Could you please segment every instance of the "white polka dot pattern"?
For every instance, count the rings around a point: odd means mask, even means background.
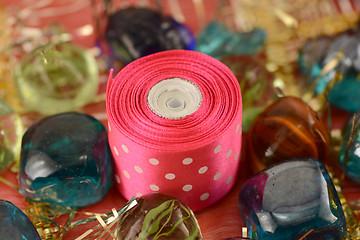
[[[108,129],[111,133],[111,127],[109,121],[108,124]]]
[[[235,156],[235,160],[238,160],[240,152],[238,151]]]
[[[231,149],[227,152],[226,157],[227,158],[229,158],[230,157],[232,153],[232,149]]]
[[[215,182],[216,181],[219,180],[222,174],[220,171],[219,173],[217,173],[214,177]]]
[[[149,186],[151,190],[156,192],[160,190],[158,186],[153,184]]]
[[[113,147],[114,151],[117,156],[119,155],[119,153],[116,147],[114,145]]]
[[[152,165],[158,165],[159,163],[159,161],[158,160],[154,158],[150,158],[149,161]]]
[[[208,167],[206,166],[202,167],[198,170],[199,175],[200,174],[204,174],[208,169]]]
[[[193,159],[191,158],[186,158],[181,162],[185,165],[188,165],[192,163],[193,161]]]
[[[125,170],[123,170],[123,172],[124,176],[128,179],[130,179],[130,174]]]
[[[120,184],[120,180],[119,176],[115,174],[114,178],[115,176],[115,181],[119,184]]]
[[[123,143],[122,148],[125,153],[129,153],[129,151],[127,147],[126,147]]]
[[[231,182],[232,178],[232,176],[230,175],[227,180],[226,183],[227,184],[229,184]]]
[[[183,186],[182,190],[183,188],[183,191],[187,192],[192,190],[192,185],[188,184],[188,185]]]
[[[201,195],[200,198],[201,201],[204,201],[208,199],[210,195],[209,193],[205,193]]]
[[[134,166],[135,171],[138,173],[143,173],[142,167],[141,169],[139,166]]]
[[[219,145],[214,149],[214,152],[215,154],[220,152],[222,147],[223,146]]]
[[[175,179],[175,174],[171,173],[167,173],[165,176],[166,179],[171,180]]]

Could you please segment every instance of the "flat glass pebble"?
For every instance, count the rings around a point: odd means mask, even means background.
[[[112,54],[114,58],[121,61],[123,65],[125,65],[141,57],[154,53],[167,50],[180,49],[193,50],[195,46],[195,38],[192,32],[184,25],[177,22],[172,18],[161,14],[162,13],[145,8],[138,8],[132,7],[117,11],[109,17],[107,27],[106,26],[105,38],[111,49]]]
[[[252,161],[250,162],[253,172],[257,172],[273,164],[294,158],[299,158],[308,157],[318,159],[323,162],[330,160],[330,139],[328,129],[320,119],[316,112],[311,109],[308,105],[299,98],[293,97],[282,97],[275,101],[264,110],[252,123],[247,136],[249,141],[247,145],[249,155]]]
[[[354,127],[354,134],[350,146],[348,153],[348,158],[346,170],[346,175],[350,178],[359,183],[360,183],[360,112],[356,115],[356,119]],[[342,135],[343,139],[339,153],[339,159],[341,168],[344,168],[345,160],[345,156],[348,143],[351,135],[352,129],[353,118],[351,117],[343,130]]]
[[[10,202],[4,200],[0,200],[0,239],[7,240],[41,240],[40,236],[34,226],[30,220],[20,209]]]
[[[247,227],[254,229],[254,239],[269,240],[287,240],[291,239],[322,240],[334,240],[345,239],[346,233],[346,221],[339,198],[331,179],[324,165],[316,160],[312,159],[301,159],[284,162],[260,172],[246,182],[241,189],[239,197],[242,218]]]
[[[202,237],[200,229],[196,219],[191,209],[179,200],[166,195],[154,193],[152,194],[143,196],[137,200],[137,204],[125,212],[120,219],[121,223],[117,238],[123,240],[157,240],[155,239],[162,240],[181,240],[185,239],[190,240],[195,240],[202,239]]]
[[[330,103],[347,111],[356,112],[360,110],[360,95],[358,94],[360,87],[359,75],[360,69],[360,30],[358,29],[347,31],[335,37],[321,37],[317,39],[308,41],[301,50],[299,56],[299,64],[301,72],[310,79],[309,85],[316,81],[314,93],[319,94],[324,92],[337,74],[340,76],[340,81],[331,87],[328,97]]]
[[[63,206],[78,207],[88,206],[97,202],[104,198],[111,184],[112,178],[112,159],[107,137],[107,133],[103,125],[96,119],[88,115],[74,112],[69,112],[51,116],[44,118],[31,126],[23,136],[20,163],[19,181],[20,191],[24,196],[36,201],[43,201],[58,204]]]
[[[1,172],[8,168],[16,159],[17,164],[19,160],[19,156],[21,141],[21,137],[23,133],[23,127],[22,122],[19,115],[10,107],[4,99],[0,99],[0,172]]]
[[[200,33],[197,41],[195,50],[211,56],[215,58],[220,59],[225,56],[230,55],[254,55],[259,52],[265,42],[266,38],[266,32],[262,29],[255,29],[249,32],[234,32],[218,21],[211,21]]]
[[[19,92],[23,103],[26,110],[39,112],[44,115],[49,115],[64,112],[76,110],[93,100],[98,88],[98,66],[94,57],[86,50],[80,47],[70,43],[49,43],[35,49],[23,58],[17,68],[16,77]]]

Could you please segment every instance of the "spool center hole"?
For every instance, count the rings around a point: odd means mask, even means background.
[[[169,108],[173,110],[180,110],[184,109],[186,104],[185,103],[184,99],[182,99],[178,97],[173,97],[169,99],[168,99],[166,103],[166,106]]]

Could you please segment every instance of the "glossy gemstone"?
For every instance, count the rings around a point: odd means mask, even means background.
[[[40,236],[32,223],[26,215],[18,208],[12,203],[5,200],[0,200],[0,239],[22,240],[41,240]]]
[[[63,206],[80,207],[91,205],[101,200],[107,192],[111,184],[112,176],[112,159],[107,138],[107,133],[103,125],[99,121],[92,117],[84,114],[72,112],[49,116],[32,125],[23,136],[21,154],[19,180],[20,192],[25,196],[35,201],[43,201],[58,204]]]
[[[248,149],[250,156],[253,171],[257,172],[273,164],[290,159],[308,157],[318,159],[325,162],[330,159],[330,141],[328,129],[320,119],[315,111],[314,111],[304,102],[300,98],[290,97],[281,97],[269,106],[253,121],[248,134]]]
[[[255,230],[255,239],[268,240],[287,240],[292,239],[321,240],[334,240],[345,239],[346,233],[346,222],[340,201],[331,179],[324,165],[313,159],[303,159],[284,162],[260,172],[246,182],[241,189],[239,197],[242,218],[246,226]]]
[[[94,57],[89,51],[70,43],[49,43],[35,49],[23,58],[17,69],[16,78],[19,92],[26,110],[39,112],[44,115],[48,115],[75,110],[92,101],[98,89],[98,66]]]
[[[0,172],[1,172],[8,168],[15,160],[18,164],[21,141],[21,137],[23,133],[23,127],[22,122],[19,115],[9,106],[5,100],[0,99]]]
[[[180,201],[167,195],[155,194],[146,195],[138,199],[136,205],[125,212],[120,221],[122,222],[118,233],[118,239],[127,240],[137,239],[140,240],[153,239],[170,240],[184,240],[182,239],[193,240],[202,239],[200,228],[194,215],[190,208]]]
[[[348,153],[348,157],[346,169],[346,175],[355,181],[360,183],[360,113],[356,114],[356,119],[354,127],[354,133],[353,138],[350,144],[350,147]],[[352,129],[353,117],[348,122],[343,130],[342,135],[343,138],[339,154],[340,166],[344,169],[345,160],[345,156],[348,143],[351,135]]]
[[[310,79],[311,85],[316,80],[315,93],[317,94],[322,93],[330,86],[336,75],[340,77],[340,81],[331,87],[328,100],[334,105],[347,111],[356,112],[360,110],[360,96],[357,91],[360,87],[359,75],[360,69],[360,30],[358,29],[347,31],[335,37],[321,37],[317,39],[308,41],[304,46],[299,55],[299,63],[301,72]]]
[[[107,27],[106,26],[105,38],[109,45],[115,58],[119,60],[125,65],[141,57],[154,53],[167,50],[180,49],[193,50],[195,45],[195,38],[191,31],[185,26],[177,22],[171,17],[165,16],[158,12],[145,8],[135,8],[131,8],[123,9],[118,11],[109,17]]]
[[[249,56],[241,55],[230,55],[220,59],[235,75],[240,85],[242,92],[243,113],[242,130],[246,132],[249,128],[251,123],[261,111],[275,99],[275,93],[273,84],[274,82],[275,76],[266,69],[261,61]]]
[[[266,40],[266,35],[264,29],[255,29],[249,32],[239,32],[241,33],[234,32],[229,29],[223,24],[217,21],[211,21],[200,34],[197,41],[196,47],[196,51],[198,51],[211,56],[215,58],[220,59],[225,56],[230,55],[254,55],[259,52]]]

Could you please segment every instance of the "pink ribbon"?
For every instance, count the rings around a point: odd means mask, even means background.
[[[195,211],[209,206],[224,197],[230,190],[235,183],[239,162],[239,158],[241,147],[241,126],[242,104],[240,88],[236,78],[228,68],[218,60],[198,52],[182,50],[171,50],[150,55],[139,59],[129,64],[119,72],[113,80],[111,70],[108,83],[106,105],[108,117],[109,142],[115,161],[115,180],[117,188],[124,197],[129,199],[133,196],[137,197],[153,192],[168,194],[181,200]],[[159,116],[150,109],[147,97],[150,90],[155,84],[163,80],[177,78],[185,79],[193,83],[201,90],[202,100],[198,109],[188,116],[178,119],[167,119]]]

